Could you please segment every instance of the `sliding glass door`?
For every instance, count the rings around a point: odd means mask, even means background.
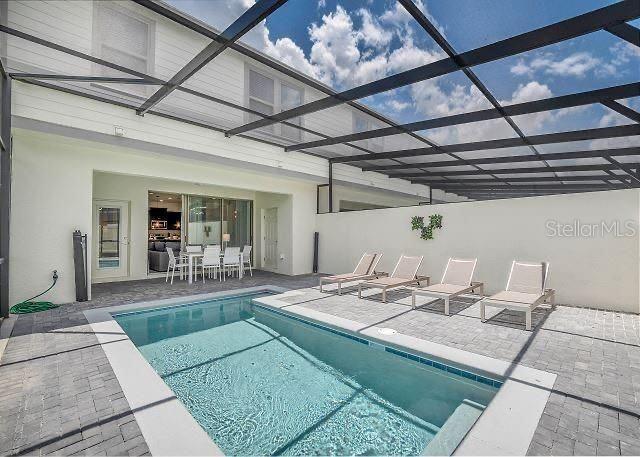
[[[188,245],[201,245],[220,244],[222,231],[221,211],[222,205],[222,199],[213,197],[195,196],[190,195],[186,197],[188,202],[186,243]]]
[[[201,245],[222,244],[223,234],[229,234],[230,241],[224,245],[241,247],[252,244],[252,202],[247,200],[229,199],[192,195],[186,195],[185,199],[188,210],[184,221],[187,225],[185,240],[186,245]]]
[[[223,228],[230,236],[229,246],[237,246],[242,248],[245,245],[251,245],[252,235],[252,201],[225,199],[223,205]]]

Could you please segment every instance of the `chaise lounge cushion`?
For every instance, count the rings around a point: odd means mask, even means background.
[[[463,290],[468,289],[468,286],[457,285],[451,284],[435,284],[430,286],[419,289],[418,290],[445,294],[449,295],[458,293]]]
[[[535,303],[540,298],[540,294],[529,293],[510,291],[502,291],[491,296],[487,299],[492,300],[510,302],[515,304],[519,304],[528,305]]]

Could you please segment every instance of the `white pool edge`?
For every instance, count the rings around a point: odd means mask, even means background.
[[[457,448],[454,455],[526,455],[530,444],[557,377],[555,374],[458,349],[399,333],[389,335],[381,334],[378,327],[369,325],[310,309],[280,299],[304,293],[299,291],[288,291],[283,294],[255,299],[262,305],[296,315],[320,324],[325,324],[338,329],[343,329],[362,336],[369,340],[406,350],[431,359],[440,359],[446,364],[456,366],[489,377],[505,381],[494,398]]]
[[[224,454],[197,422],[162,379],[149,364],[119,325],[112,317],[112,313],[120,313],[197,302],[263,291],[282,292],[286,289],[273,286],[255,287],[214,293],[193,295],[167,299],[133,303],[84,311],[84,314],[106,355],[132,411],[151,454],[155,456],[196,456],[211,455],[220,456]]]
[[[305,294],[299,291],[291,291],[275,286],[258,286],[256,287],[127,304],[84,311],[85,316],[109,360],[152,455],[223,455],[223,453],[149,364],[114,319],[111,314],[198,302],[263,291],[275,292],[280,294],[256,299],[261,305],[297,315],[311,321],[362,335],[367,339],[406,350],[433,359],[440,359],[447,363],[490,377],[504,379],[504,383],[484,412],[455,451],[455,455],[525,455],[556,379],[555,374],[469,352],[402,334],[384,335],[378,332],[379,328],[310,309],[281,300],[282,298]]]

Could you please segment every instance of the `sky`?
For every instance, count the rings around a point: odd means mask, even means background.
[[[340,91],[444,58],[445,54],[398,2],[373,0],[290,0],[240,40]],[[479,78],[503,105],[640,81],[640,49],[603,30],[585,36],[472,68]],[[599,8],[615,2],[599,0],[416,0],[416,4],[437,27],[457,52],[463,52]],[[492,107],[461,71],[451,74],[364,99],[360,101],[400,123],[444,116]],[[513,118],[526,135],[627,124],[633,122],[599,104]],[[220,30],[224,29],[253,4],[253,0],[168,0],[172,5]],[[503,119],[423,132],[440,144],[511,137],[516,135]],[[638,145],[635,138],[592,142],[596,147]],[[620,102],[640,111],[640,96]],[[639,28],[640,19],[630,23]]]

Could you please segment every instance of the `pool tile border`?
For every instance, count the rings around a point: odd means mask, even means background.
[[[503,385],[503,381],[493,379],[465,370],[458,368],[433,360],[378,343],[326,326],[301,318],[292,314],[259,304],[252,300],[252,305],[266,311],[283,316],[313,327],[323,330],[368,346],[382,346],[385,352],[419,363],[436,369],[492,387],[499,389]]]

